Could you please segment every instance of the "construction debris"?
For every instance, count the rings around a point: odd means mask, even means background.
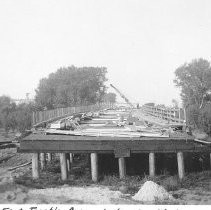
[[[200,140],[204,140],[208,138],[208,136],[204,131],[197,129],[196,129],[192,131],[192,135],[197,139]]]
[[[47,128],[45,132],[47,134],[54,134],[84,136],[100,136],[123,137],[130,137],[128,138],[137,137],[159,137],[163,138],[172,137],[185,137],[188,135],[183,132],[183,126],[180,124],[170,124],[162,120],[162,123],[153,121],[149,121],[149,117],[146,118],[143,112],[140,117],[135,111],[120,109],[107,109],[100,111],[96,112],[80,113],[64,118],[50,124]]]

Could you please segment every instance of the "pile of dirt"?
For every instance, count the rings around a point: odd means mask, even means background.
[[[154,201],[161,202],[167,200],[173,199],[172,195],[171,195],[161,186],[157,184],[152,181],[146,181],[140,189],[132,198],[135,200],[143,202],[156,202]]]

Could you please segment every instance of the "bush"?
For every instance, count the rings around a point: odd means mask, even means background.
[[[168,177],[162,181],[162,184],[167,191],[174,191],[179,189],[180,187],[180,180],[179,182],[178,177],[174,176],[169,176],[171,177]]]
[[[210,135],[211,133],[211,103],[206,103],[202,109],[199,109],[195,106],[197,105],[190,105],[187,109],[187,121],[188,125],[194,129],[198,128],[202,130],[208,134]]]
[[[7,133],[10,130],[17,130],[21,132],[23,132],[26,130],[31,128],[31,115],[34,108],[34,105],[32,104],[21,104],[17,105],[11,101],[12,100],[8,97],[2,96],[0,98],[0,126],[4,128]]]
[[[53,159],[55,160],[51,160],[50,163],[49,161],[45,168],[46,171],[54,173],[61,173],[60,161],[57,159]]]

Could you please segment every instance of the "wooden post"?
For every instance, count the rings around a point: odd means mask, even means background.
[[[32,125],[35,125],[35,121],[36,123],[35,118],[35,112],[32,112]]]
[[[32,178],[34,179],[38,179],[39,177],[39,154],[37,153],[33,153],[32,156]]]
[[[45,153],[40,153],[40,157],[41,169],[43,170],[45,167]]]
[[[97,153],[91,153],[91,169],[92,181],[97,182],[98,180],[98,158]]]
[[[186,107],[184,107],[184,119],[186,126],[187,124],[187,120],[186,111]]]
[[[70,153],[66,153],[67,165],[67,171],[69,172],[71,168],[70,155]]]
[[[47,153],[47,160],[50,162],[52,159],[52,154],[51,153]]]
[[[150,177],[154,177],[155,175],[155,153],[151,152],[150,154],[149,152],[149,175]]]
[[[125,158],[122,157],[118,159],[119,167],[119,173],[120,179],[121,179],[125,178],[126,174],[126,169]]]
[[[72,153],[68,154],[70,155],[70,163],[73,163],[73,154]]]
[[[179,123],[181,123],[181,119],[180,108],[178,109],[179,113]]]
[[[63,180],[67,180],[67,163],[66,154],[64,153],[60,153],[60,158],[61,172],[61,179]]]
[[[210,170],[211,168],[211,152],[210,154]]]
[[[185,175],[184,161],[183,152],[178,152],[177,155],[178,169],[178,174],[180,179],[183,179]]]

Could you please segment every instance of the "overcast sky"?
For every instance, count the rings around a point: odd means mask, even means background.
[[[180,99],[179,90],[175,87],[173,82],[175,69],[185,62],[190,62],[192,59],[202,57],[210,61],[211,49],[211,0],[103,0],[30,0],[0,0],[0,95],[5,94],[15,98],[24,98],[28,91],[32,97],[40,79],[55,71],[60,67],[72,65],[79,66],[107,66],[109,83],[115,84],[132,102],[151,102],[170,104],[173,98]]]

